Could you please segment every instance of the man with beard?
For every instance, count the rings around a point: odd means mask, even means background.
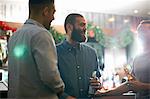
[[[8,97],[11,99],[58,99],[57,95],[61,94],[63,92],[64,88],[64,84],[60,76],[57,66],[57,60],[56,49],[54,41],[52,36],[47,29],[49,29],[51,23],[54,18],[55,9],[54,0],[29,0],[29,18],[24,24],[21,29],[17,30],[9,40],[8,47],[9,52],[8,56],[8,60],[9,86]]]
[[[70,14],[66,17],[64,25],[66,33],[66,40],[64,40],[61,44],[57,45],[58,61],[58,68],[60,72],[62,78],[65,84],[65,90],[62,96],[60,96],[60,99],[71,99],[80,98],[85,99],[90,98],[88,92],[89,87],[87,86],[91,85],[92,87],[92,88],[96,89],[100,87],[100,82],[96,79],[89,80],[92,74],[92,72],[97,70],[98,66],[97,56],[95,50],[87,45],[82,43],[86,41],[86,35],[85,37],[86,27],[86,22],[83,16],[79,14],[75,13],[71,13],[73,14]]]

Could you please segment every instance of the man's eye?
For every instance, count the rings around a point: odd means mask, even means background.
[[[80,23],[80,26],[85,26],[87,24],[83,23]]]

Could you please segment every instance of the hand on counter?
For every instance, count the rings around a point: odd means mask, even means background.
[[[95,96],[103,96],[107,94],[110,90],[108,90],[103,87],[102,88],[98,90],[95,92]]]
[[[130,90],[127,84],[129,83],[122,83],[120,86],[113,88],[109,90],[107,90],[103,88],[101,90],[97,90],[95,94],[97,96],[108,96],[121,95],[124,93],[129,91]]]

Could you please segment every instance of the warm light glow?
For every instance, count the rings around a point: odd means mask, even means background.
[[[105,48],[105,53],[104,51],[105,55],[104,53],[105,57],[104,55],[105,59],[104,58],[105,62],[105,66],[103,74],[103,77],[105,80],[103,84],[104,87],[110,89],[113,87],[112,77],[114,76],[115,77],[117,67],[118,68],[124,67],[123,66],[126,62],[127,64],[127,60],[125,48],[120,49],[115,47],[111,48]],[[120,85],[119,84],[119,79],[116,81],[115,82],[116,86]],[[115,78],[114,79],[115,81]]]
[[[124,23],[128,23],[129,21],[130,20],[126,19],[125,18]]]
[[[116,20],[114,19],[116,18],[112,17],[107,20],[110,22],[114,22]]]
[[[138,10],[134,10],[134,12],[135,14],[139,12]]]

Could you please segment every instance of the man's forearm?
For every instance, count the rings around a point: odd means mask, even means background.
[[[144,90],[150,90],[150,83],[142,83],[141,89]]]
[[[105,93],[105,95],[122,95],[124,93],[129,91],[129,89],[127,85],[127,83],[124,83],[118,87],[111,90]]]

